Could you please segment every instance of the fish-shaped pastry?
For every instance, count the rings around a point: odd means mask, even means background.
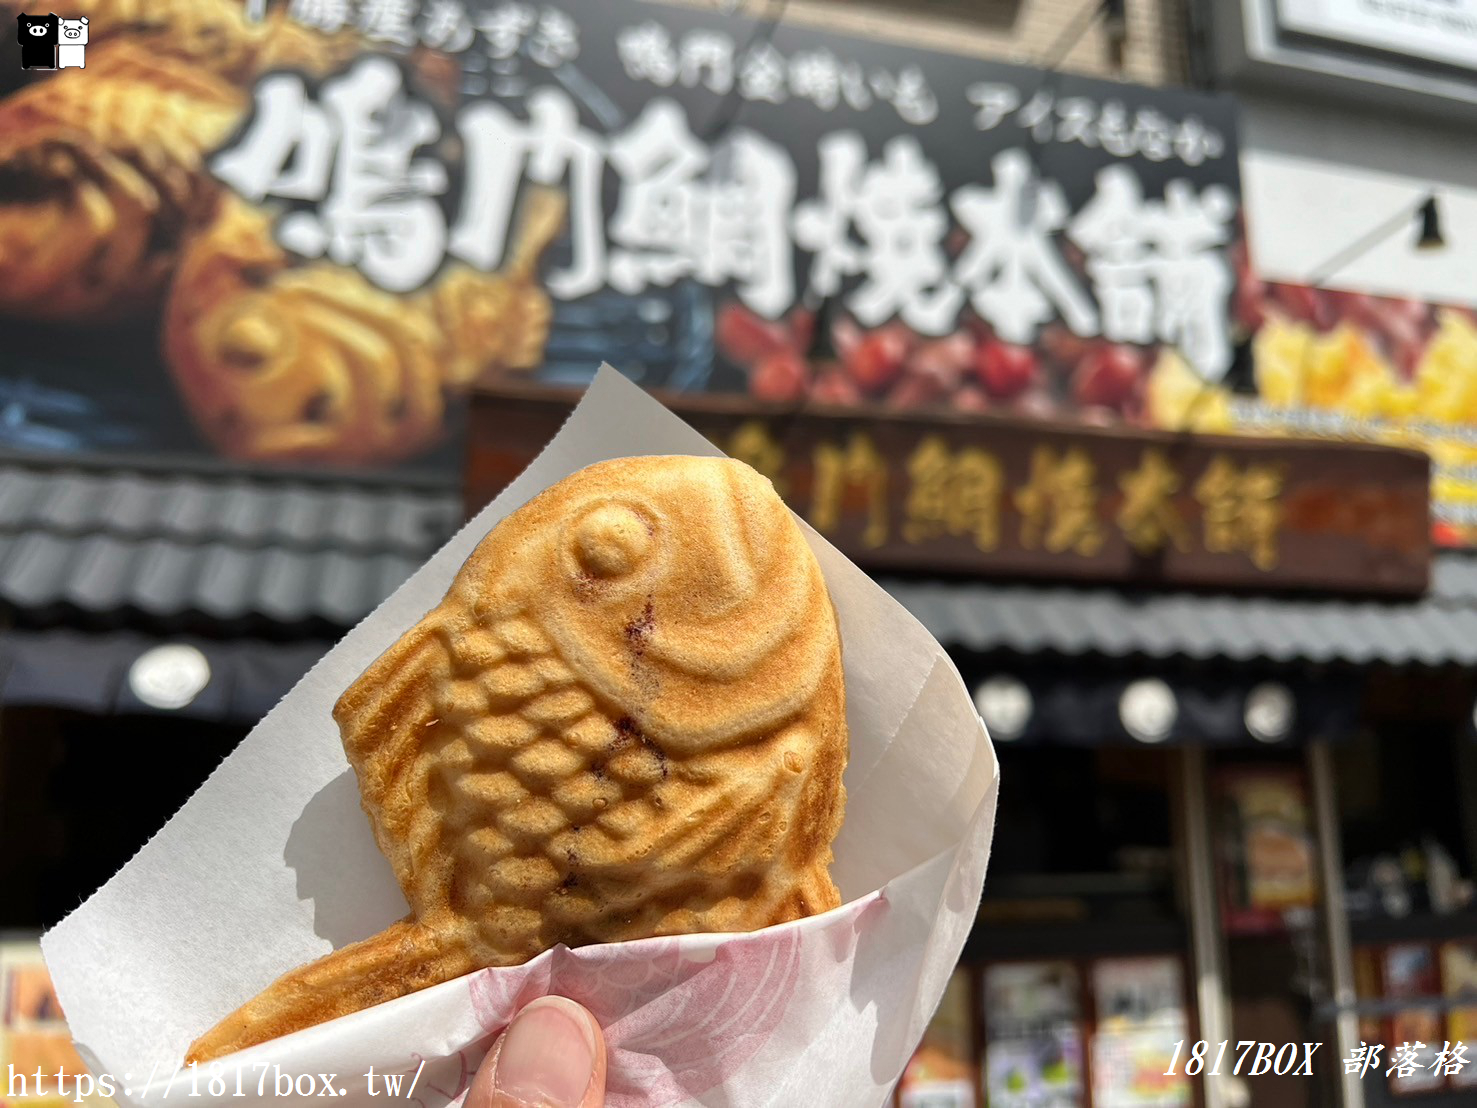
[[[345,693],[333,711],[378,844],[391,863],[412,911],[386,931],[284,975],[193,1044],[187,1058],[201,1062],[485,967],[517,965],[550,948],[684,933],[748,931],[834,908],[841,899],[827,871],[843,813],[847,734],[840,639],[833,607],[817,561],[768,479],[734,459],[649,457],[604,461],[567,477],[507,517],[475,548],[441,603],[397,641]]]
[[[86,69],[72,69],[26,87],[0,102],[0,314],[20,318],[97,322],[125,317],[156,303],[175,266],[186,233],[208,218],[217,189],[204,166],[208,151],[227,139],[246,108],[244,94],[227,82],[172,58],[152,56],[140,46],[122,42],[96,50]]]
[[[451,399],[480,378],[540,362],[551,319],[550,301],[535,279],[539,257],[564,225],[565,199],[559,192],[540,188],[529,192],[520,211],[518,236],[503,269],[492,273],[454,266],[417,296],[398,297],[375,286],[356,270],[330,262],[297,260],[275,240],[272,215],[233,196],[221,196],[214,219],[190,239],[182,253],[164,311],[164,348],[173,378],[197,425],[225,455],[251,460],[381,463],[422,451],[443,436]]]

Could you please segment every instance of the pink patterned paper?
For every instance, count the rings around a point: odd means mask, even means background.
[[[607,1108],[659,1108],[684,1103],[736,1077],[778,1030],[798,987],[843,992],[859,936],[887,905],[879,891],[818,918],[715,940],[711,936],[653,939],[575,949],[559,946],[521,967],[484,970],[466,980],[473,1008],[490,1044],[520,1008],[543,995],[563,995],[588,1007],[605,1029],[609,1057]]]

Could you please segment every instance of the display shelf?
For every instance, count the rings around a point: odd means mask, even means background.
[[[988,894],[991,900],[1043,897],[1120,897],[1158,894],[1172,883],[1172,876],[1167,873],[1090,872],[1086,873],[1052,873],[1003,875],[992,880]]]
[[[1379,917],[1350,920],[1350,938],[1355,944],[1374,943],[1436,941],[1477,937],[1477,912],[1468,911],[1460,913],[1443,915],[1422,914],[1404,917]]]
[[[1318,1003],[1313,1010],[1315,1019],[1332,1022],[1340,1012],[1347,1012],[1362,1016],[1388,1017],[1396,1013],[1419,1009],[1443,1013],[1457,1009],[1468,1009],[1473,1006],[1470,998],[1435,995],[1431,996],[1385,997],[1361,999],[1351,1004],[1340,1006],[1330,1002]]]
[[[1432,1090],[1415,1093],[1399,1094],[1390,1092],[1382,1077],[1377,1081],[1372,1079],[1364,1086],[1365,1108],[1472,1108],[1474,1097],[1473,1090]]]
[[[976,963],[1003,959],[1180,953],[1188,949],[1189,939],[1187,925],[1176,920],[1110,920],[1098,921],[991,924],[977,921],[966,942],[961,960]]]

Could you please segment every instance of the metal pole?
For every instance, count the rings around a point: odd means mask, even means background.
[[[1343,1072],[1342,1062],[1359,1043],[1351,944],[1344,894],[1342,854],[1335,781],[1329,744],[1325,739],[1310,741],[1307,757],[1319,851],[1319,875],[1330,970],[1330,980],[1335,1010],[1335,1058],[1340,1070],[1340,1103],[1343,1108],[1364,1108],[1365,1102],[1360,1074]]]
[[[1225,967],[1217,919],[1218,909],[1215,885],[1204,749],[1196,744],[1184,747],[1179,760],[1183,803],[1182,831],[1186,858],[1188,902],[1191,930],[1191,950],[1201,1039],[1213,1044],[1232,1038],[1225,989]],[[1234,1108],[1223,1078],[1205,1076],[1202,1080],[1204,1108]]]

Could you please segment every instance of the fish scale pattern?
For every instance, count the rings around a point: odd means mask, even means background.
[[[710,832],[699,795],[723,776],[722,754],[676,760],[625,717],[616,717],[583,688],[535,622],[514,614],[462,634],[438,636],[451,679],[436,683],[429,734],[416,767],[424,795],[444,797],[445,818],[413,823],[411,854],[427,858],[448,844],[455,855],[450,894],[460,916],[475,921],[479,940],[499,963],[516,964],[561,941],[569,945],[608,940],[613,932],[644,935],[700,929],[696,912],[732,897],[754,897],[762,883],[754,870],[773,859],[773,839],[788,830],[763,813],[748,830],[730,827],[722,837]],[[726,837],[729,856],[746,858],[727,884],[702,895],[688,881],[667,888],[633,879],[631,867],[657,849],[684,849],[693,858],[713,850]],[[777,764],[795,773],[800,762],[780,756]]]
[[[582,917],[597,906],[578,889],[601,882],[580,864],[584,852],[597,862],[660,815],[663,799],[651,789],[670,774],[667,756],[626,723],[603,712],[532,621],[518,615],[443,642],[454,679],[441,684],[433,701],[439,733],[427,748],[439,752],[424,761],[426,774],[438,775],[453,799],[447,824],[426,831],[457,846],[453,895],[465,915],[481,922],[482,937],[510,961],[522,961],[557,941],[580,942]],[[632,908],[631,896],[613,897],[618,910]],[[445,746],[455,746],[459,757],[444,758]]]

